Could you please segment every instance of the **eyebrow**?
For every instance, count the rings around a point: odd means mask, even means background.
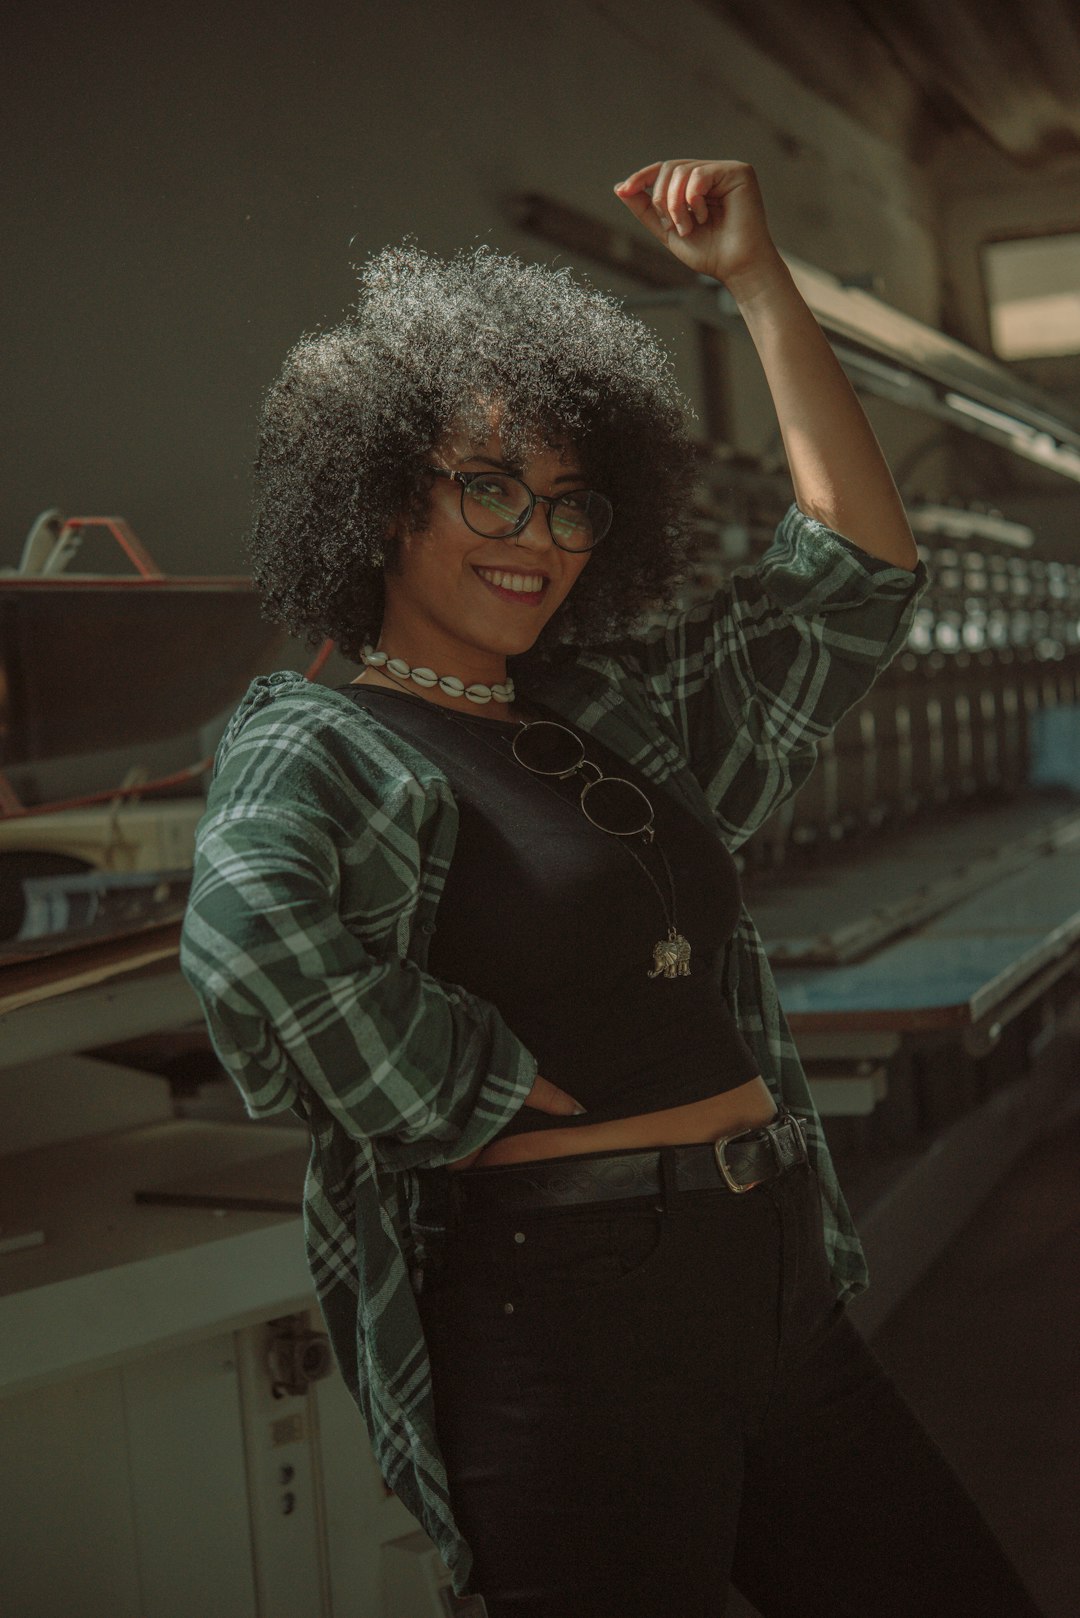
[[[496,460],[488,457],[477,455],[471,455],[466,460],[477,460],[484,461],[490,466],[504,470],[516,476],[521,475],[510,462]],[[567,482],[580,483],[584,475],[581,471],[567,474],[562,474],[551,481],[556,484]]]

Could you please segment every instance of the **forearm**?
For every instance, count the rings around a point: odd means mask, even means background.
[[[524,1102],[536,1078],[536,1060],[489,1003],[427,973],[408,959],[376,957],[346,924],[338,908],[338,878],[327,838],[283,803],[274,819],[268,805],[228,810],[200,826],[190,896],[181,936],[180,969],[199,999],[218,1057],[247,1101],[250,1116],[277,1111],[310,1091],[348,1136],[377,1142],[381,1160],[394,1169],[449,1160],[485,1146]]]
[[[799,508],[869,553],[902,568],[913,570],[918,560],[917,548],[897,489],[875,435],[852,386],[779,253],[765,267],[727,280],[759,355],[773,399]]]

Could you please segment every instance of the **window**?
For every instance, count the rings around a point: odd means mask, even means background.
[[[989,243],[982,248],[983,272],[989,307],[992,345],[996,354],[1005,360],[1080,353],[1080,232],[1036,238]]]

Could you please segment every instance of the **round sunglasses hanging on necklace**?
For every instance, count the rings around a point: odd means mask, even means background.
[[[606,776],[585,754],[584,744],[574,731],[556,721],[521,721],[511,740],[515,760],[532,774],[566,779],[578,773],[586,777],[578,800],[585,816],[597,829],[621,839],[640,836],[647,845],[654,845],[664,864],[670,898],[670,911],[665,896],[646,865],[626,842],[621,845],[643,872],[658,895],[667,925],[667,936],[653,945],[653,966],[646,976],[683,977],[690,975],[691,945],[678,929],[673,875],[663,847],[655,841],[653,807],[648,797],[633,783],[621,777]]]
[[[578,801],[587,819],[599,830],[622,839],[640,835],[648,846],[654,843],[654,812],[649,798],[626,778],[606,776],[594,762],[586,758],[583,742],[572,729],[558,722],[546,720],[518,720],[512,739],[513,758],[523,767],[541,778],[548,790],[561,800],[561,796],[544,776],[565,779],[577,773],[596,772],[591,781],[587,777]],[[661,889],[646,865],[625,842],[619,844],[634,861],[657,893],[667,925],[667,937],[653,945],[653,967],[646,976],[672,978],[690,976],[691,945],[678,929],[673,875],[662,845],[654,844],[663,860],[671,902],[670,910]],[[438,712],[481,738],[494,751],[502,755],[502,749],[491,744],[485,733],[493,723],[482,719],[482,730],[442,704],[432,704]],[[405,682],[387,662],[382,671],[404,687]],[[497,727],[505,734],[511,727],[505,721]],[[593,794],[592,814],[585,799]]]

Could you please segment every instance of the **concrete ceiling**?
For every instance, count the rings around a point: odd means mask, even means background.
[[[800,79],[888,139],[900,139],[915,162],[929,157],[942,137],[963,124],[975,127],[985,139],[1025,169],[1050,171],[1057,162],[1080,156],[1080,0],[907,0],[728,0],[705,2]]]

